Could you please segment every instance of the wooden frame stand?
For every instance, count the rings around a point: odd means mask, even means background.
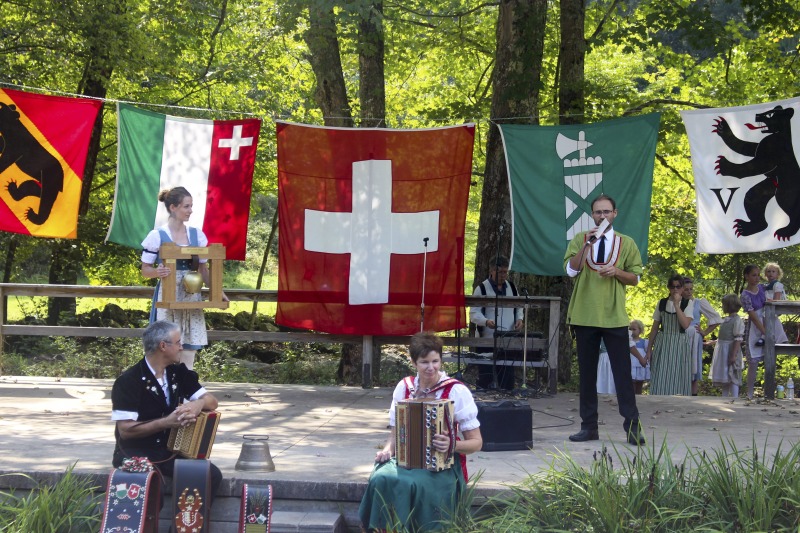
[[[160,249],[160,257],[164,264],[170,268],[170,274],[161,280],[162,286],[162,300],[155,303],[157,308],[178,309],[199,309],[210,308],[227,309],[230,303],[222,300],[222,263],[225,258],[225,247],[220,244],[212,244],[207,247],[177,246],[173,243],[163,243]],[[197,255],[201,259],[206,259],[209,271],[209,301],[181,302],[176,300],[176,260],[191,260],[193,255]]]

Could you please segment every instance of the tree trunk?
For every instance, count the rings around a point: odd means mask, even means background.
[[[332,2],[322,6],[309,6],[309,28],[304,37],[310,52],[308,59],[312,66],[317,84],[315,95],[316,101],[323,113],[325,125],[335,127],[353,127],[354,124],[345,85],[333,6]],[[354,385],[362,382],[362,344],[342,344],[339,366],[337,370],[337,379],[341,384]],[[383,83],[383,36],[380,32],[380,65],[381,87]],[[362,86],[371,84],[373,71],[362,72],[361,82]],[[362,99],[361,106],[363,115],[365,103]],[[370,107],[370,113],[375,113]],[[379,115],[383,117],[384,111]]]
[[[585,81],[584,70],[587,42],[584,35],[585,11],[585,0],[561,0],[560,38],[561,42],[559,57],[560,82],[559,87],[559,112],[561,124],[574,124],[583,122],[585,109],[584,94],[584,85]],[[559,381],[565,383],[570,380],[573,343],[570,331],[565,326],[562,330],[559,342]],[[553,284],[553,288],[559,290],[560,294],[553,294],[562,297],[561,323],[566,325],[566,314],[572,291],[573,284],[571,278],[565,276]]]
[[[312,2],[309,8],[309,28],[304,35],[304,39],[309,49],[308,59],[314,72],[317,84],[315,91],[315,101],[322,111],[325,125],[335,127],[353,127],[352,113],[346,90],[341,62],[340,51],[332,1],[324,6]]]
[[[575,124],[584,122],[584,67],[587,42],[584,33],[585,11],[585,0],[561,0],[560,36],[561,40],[559,59],[560,80],[559,89],[559,112],[561,124]]]
[[[496,34],[496,57],[493,78],[493,90],[491,116],[494,122],[538,124],[539,95],[541,87],[541,73],[544,50],[547,4],[546,0],[503,0],[500,4]],[[493,124],[489,132],[486,151],[486,166],[484,178],[473,286],[481,282],[487,275],[489,262],[499,254],[508,257],[511,246],[511,212],[507,168],[499,129]],[[533,276],[514,276],[518,286],[528,288],[530,293],[536,295],[551,295],[550,278]],[[531,313],[528,318],[528,328],[532,330],[548,332],[547,314]]]
[[[4,264],[3,279],[3,283],[10,283],[12,269],[18,244],[18,238],[15,234],[11,234],[8,240],[8,245]],[[8,307],[7,309],[8,296],[4,295],[3,298],[2,305],[3,321],[7,320],[8,316]]]
[[[379,0],[371,3],[359,24],[359,77],[360,123],[360,127],[386,127],[385,116],[384,36],[383,29],[383,4]]]
[[[360,385],[362,382],[362,367],[363,349],[361,344],[342,344],[341,354],[338,368],[337,369],[337,383],[344,385]],[[373,364],[373,374],[375,374],[375,368]]]
[[[54,242],[48,280],[50,284],[77,284],[83,258],[80,245],[74,241],[60,239]],[[85,68],[78,92],[86,96],[105,98],[107,93],[106,84],[111,76],[113,68],[103,46],[92,46],[89,60]],[[89,194],[101,145],[103,122],[102,110],[98,115],[92,131],[82,183],[79,210],[79,225],[89,209]],[[47,324],[56,326],[62,314],[74,315],[76,310],[76,298],[49,298]]]
[[[278,228],[278,209],[277,205],[271,221],[271,227],[264,253],[262,257],[262,261],[258,275],[256,289],[261,289],[270,251]],[[257,314],[258,300],[254,300],[251,312],[249,326],[249,330],[253,331],[255,326],[255,322]]]
[[[496,57],[493,78],[493,90],[491,116],[495,122],[538,124],[538,105],[546,19],[546,0],[503,0],[500,4],[496,34]],[[478,240],[476,252],[474,286],[484,280],[488,271],[488,263],[499,253],[506,256],[510,253],[511,218],[507,171],[501,137],[498,129],[493,123],[489,132],[486,150],[486,164],[483,183]]]

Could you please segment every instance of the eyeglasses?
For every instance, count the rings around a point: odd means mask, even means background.
[[[613,213],[613,210],[595,210],[594,212],[593,210],[593,215],[598,216],[607,216]]]
[[[672,285],[671,284],[670,289],[683,289],[683,286],[681,285]]]

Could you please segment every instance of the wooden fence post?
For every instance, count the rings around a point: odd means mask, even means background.
[[[772,302],[766,302],[764,316],[765,336],[763,350],[765,370],[764,379],[764,393],[765,399],[773,400],[776,386],[776,357],[775,340],[776,308]]]
[[[372,369],[373,367],[373,336],[369,335],[365,335],[362,339],[362,388],[368,389],[373,387]]]

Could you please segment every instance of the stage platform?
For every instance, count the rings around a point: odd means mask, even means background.
[[[207,383],[207,387],[220,401],[221,420],[211,458],[224,473],[223,490],[235,496],[242,481],[274,485],[277,512],[286,501],[339,501],[349,529],[354,529],[353,513],[368,478],[376,451],[382,447],[387,435],[387,412],[391,399],[391,389],[223,383]],[[0,381],[0,402],[4,407],[0,420],[0,474],[23,472],[37,477],[59,474],[74,463],[76,472],[107,477],[114,443],[110,397],[112,380],[71,379],[1,376]],[[786,445],[800,440],[800,401],[752,402],[711,397],[637,397],[649,447],[666,441],[676,461],[689,450],[708,450],[720,446],[720,439],[732,439],[740,449],[754,443],[773,452],[781,441]],[[567,437],[579,430],[578,396],[571,393],[530,397],[493,395],[483,400],[514,399],[528,402],[533,410],[533,447],[529,450],[481,452],[469,456],[468,468],[472,474],[482,472],[478,486],[482,495],[498,494],[506,487],[546,468],[555,455],[567,453],[580,464],[590,465],[594,452],[605,446],[629,454],[637,450],[626,443],[614,396],[600,396],[600,441],[573,444]],[[238,472],[234,469],[241,450],[244,434],[269,435],[269,446],[276,469],[273,473]]]

